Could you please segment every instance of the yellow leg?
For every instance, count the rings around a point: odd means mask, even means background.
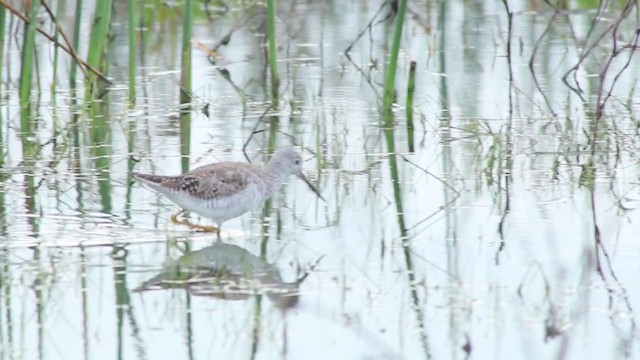
[[[181,210],[171,216],[171,221],[175,224],[188,226],[190,228],[195,229],[199,231],[206,232],[216,232],[219,236],[220,229],[216,227],[212,226],[206,226],[202,225],[194,224],[189,221],[185,219],[178,219],[178,217],[186,212],[185,210]]]

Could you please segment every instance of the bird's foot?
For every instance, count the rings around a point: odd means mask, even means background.
[[[171,216],[171,221],[175,224],[184,225],[190,228],[198,231],[210,233],[210,232],[214,232],[219,234],[220,230],[218,227],[212,226],[208,226],[196,224],[191,223],[188,219],[179,219],[178,217],[186,212],[185,210],[181,210]]]

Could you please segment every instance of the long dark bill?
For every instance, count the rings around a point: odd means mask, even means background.
[[[322,196],[317,188],[308,180],[304,174],[301,173],[296,175],[306,183],[309,187],[319,198],[325,202],[327,201],[322,197]]]

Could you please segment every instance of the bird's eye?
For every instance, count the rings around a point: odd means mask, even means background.
[[[296,159],[295,162],[296,165],[299,165],[300,163],[300,159]]]

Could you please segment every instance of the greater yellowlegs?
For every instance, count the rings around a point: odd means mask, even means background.
[[[196,225],[186,221],[178,220],[178,216],[181,212],[172,216],[172,222],[181,224],[205,231],[215,231],[220,238],[220,227],[224,221],[234,218],[259,207],[276,193],[290,175],[295,175],[301,179],[324,201],[324,199],[319,192],[303,173],[301,155],[289,148],[278,150],[265,166],[261,166],[238,162],[220,162],[199,167],[181,175],[173,176],[134,173],[133,177],[150,188],[162,194],[185,210],[193,212],[214,221],[216,227]]]

